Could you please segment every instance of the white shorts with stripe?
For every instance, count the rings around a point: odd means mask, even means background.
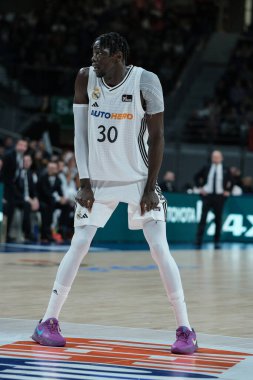
[[[129,229],[142,229],[145,223],[151,220],[155,220],[166,221],[167,203],[158,185],[156,187],[156,192],[159,198],[159,203],[155,209],[145,213],[143,216],[141,215],[140,204],[146,182],[146,180],[142,181],[128,183],[100,181],[91,181],[92,188],[94,193],[95,200],[91,212],[90,212],[84,207],[77,203],[75,212],[74,225],[76,227],[86,225],[92,225],[98,227],[104,227],[105,225],[120,202],[127,203],[128,205],[128,225]]]

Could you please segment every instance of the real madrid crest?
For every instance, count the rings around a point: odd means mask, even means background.
[[[76,213],[76,217],[77,219],[81,219],[82,213],[82,211],[80,210]]]
[[[98,99],[100,96],[101,95],[99,87],[95,87],[92,93],[92,98],[94,99]]]

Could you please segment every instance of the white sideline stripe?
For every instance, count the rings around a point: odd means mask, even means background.
[[[58,367],[84,369],[95,369],[99,368],[95,365],[85,364],[76,364],[72,362],[72,363],[68,364],[64,363],[38,362],[33,362],[33,365],[42,366]],[[168,364],[155,364],[139,362],[135,362],[133,363],[134,365],[151,366],[157,368],[161,367],[162,368],[172,368],[187,367],[188,371],[189,367],[182,364],[172,364],[174,363]],[[103,365],[98,363],[99,367],[100,368],[104,369],[105,370],[112,366],[117,366],[112,370],[115,371],[122,371],[121,366],[122,365],[115,364],[111,364]],[[203,366],[205,365],[199,365],[198,368],[196,366],[195,369],[205,370],[203,369],[210,370],[215,369],[228,370],[224,367],[218,366],[214,368]],[[136,372],[136,370],[140,371],[143,373],[148,372],[144,369],[146,368],[137,367],[139,368],[134,369],[125,369],[124,367],[124,372]]]
[[[91,352],[91,349],[86,350],[84,349],[79,349],[71,348],[67,348],[69,349],[65,349],[64,352],[75,353],[81,353],[86,354]]]
[[[43,251],[49,251],[64,252],[68,250],[70,246],[71,245],[63,245],[59,246],[55,245],[50,246],[40,245],[19,244],[9,243],[0,244],[0,248],[6,246],[11,248],[15,248],[17,249],[22,248],[27,250],[28,249],[38,250]],[[110,250],[108,248],[98,247],[90,247],[89,252],[96,251],[106,251]]]
[[[107,341],[95,340],[91,340],[91,342],[103,344],[109,343],[107,344],[118,346],[118,345],[127,346],[135,348],[135,347],[139,348],[152,349],[156,349],[158,350],[163,349],[168,351],[168,353],[170,349],[170,345],[153,345],[148,343],[146,344],[137,343],[133,342],[134,343],[122,342]],[[70,342],[71,344],[71,341]]]
[[[71,358],[70,356],[63,356],[48,354],[44,353],[46,354],[33,353],[25,352],[5,351],[0,350],[0,355],[5,357],[6,356],[10,357],[10,355],[26,356],[39,357],[46,357],[60,359],[65,359],[67,360]]]
[[[126,377],[125,373],[112,373],[108,372],[104,373],[94,371],[84,371],[83,376],[77,375],[60,373],[61,378],[74,379],[82,379],[87,380],[86,374],[87,375],[99,375],[99,380],[101,379],[100,375],[104,375],[106,380],[108,380],[108,375],[112,378],[118,379],[122,378],[126,378]],[[157,376],[149,375],[142,375],[137,373],[135,374],[128,374],[127,377],[133,379],[138,380],[142,379],[157,380]],[[40,379],[46,378],[46,376],[50,376],[50,379],[54,379],[53,374],[51,372],[29,371],[29,375],[32,375],[39,376]],[[7,375],[8,373],[10,374],[27,375],[27,372],[25,371],[6,370],[4,371]],[[89,380],[91,379],[98,380],[98,378],[94,376],[89,376],[88,378]],[[55,379],[58,379],[57,372],[54,374],[56,375]],[[27,376],[27,379],[32,379],[32,377]],[[14,378],[12,377],[12,379],[16,379]]]
[[[8,374],[1,374],[1,380],[3,379],[18,380],[33,380],[37,379],[42,380],[56,380],[60,378],[52,378],[54,377],[46,378],[47,377],[42,378],[41,376],[36,377],[18,375]],[[98,377],[96,376],[83,377],[83,378],[79,376],[78,379],[89,380],[98,380]],[[99,376],[99,380],[108,380],[108,375],[105,377],[103,377]],[[153,377],[150,376],[149,379],[152,380],[157,380],[157,378]],[[168,380],[168,378],[166,377],[162,378],[161,376],[160,380]],[[175,378],[174,376],[173,380],[182,380],[182,378]],[[135,378],[135,380],[137,380],[141,379],[140,376],[139,378]],[[114,379],[118,379],[118,376],[117,378]],[[111,378],[113,377],[111,376],[110,376]]]
[[[26,376],[12,375],[14,374],[9,375],[7,374],[1,373],[1,379],[19,380],[34,380],[34,378],[31,378],[30,376]],[[45,380],[49,380],[47,379],[42,379]]]
[[[98,373],[98,366],[89,366],[91,365],[84,366],[80,366],[79,369],[65,368],[61,368],[64,366],[60,365],[56,365],[58,366],[57,370],[54,368],[55,366],[50,367],[45,364],[41,365],[41,362],[36,364],[40,367],[37,369],[36,366],[30,365],[24,366],[26,365],[15,365],[15,369],[24,369],[40,370],[62,372],[79,373],[83,373],[85,369],[86,371],[89,370],[95,369]],[[140,368],[133,369],[111,368],[110,366],[106,367],[102,366],[100,367],[99,365],[99,370],[101,367],[101,371],[108,372],[112,371],[115,372],[121,372],[122,374],[122,370],[126,373],[144,373],[142,374],[148,373],[149,375],[150,371],[149,370],[145,370]],[[9,363],[8,367],[9,366],[13,367],[10,369],[14,370],[13,365]],[[94,371],[91,372],[94,373]]]
[[[198,367],[189,368],[189,366],[179,365],[176,366],[172,364],[155,364],[139,362],[135,362],[132,364],[137,365],[145,365],[145,367],[151,367],[154,369],[160,369],[160,367],[169,371],[174,370],[172,371],[178,372],[183,371],[193,373],[199,373],[207,375],[206,374],[205,370],[206,371],[213,373],[222,373],[223,371],[219,369],[210,369],[209,367],[203,368],[196,368]],[[224,369],[227,370],[227,368]]]
[[[114,349],[112,348],[104,347],[100,346],[84,345],[83,344],[81,345],[79,347],[79,345],[76,347],[83,349],[94,349],[98,350],[98,349],[102,351],[111,351]]]
[[[84,374],[84,372],[87,374],[91,373],[91,374],[100,372],[97,367],[96,369],[95,367],[96,371],[92,371],[88,369],[83,370],[79,369],[80,370],[75,369],[57,368],[57,370],[54,368],[49,368],[45,366],[39,366],[39,368],[33,367],[35,366],[21,366],[17,365],[16,367],[15,365],[15,370],[33,370],[33,371],[29,371],[29,373],[33,373],[34,370],[35,371],[44,372],[51,371],[55,373],[58,373],[58,371],[61,376],[62,374],[62,372],[68,374],[66,373],[80,374]],[[107,373],[110,373],[112,369],[108,368],[109,369],[101,369],[101,372]],[[11,370],[15,371],[14,370],[14,368],[6,370],[8,372]],[[138,372],[138,368],[136,371],[132,371],[135,373]],[[122,369],[121,372],[122,374]],[[21,371],[16,371],[19,372]]]

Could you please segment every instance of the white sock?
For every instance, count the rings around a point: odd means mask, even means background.
[[[88,252],[91,242],[96,232],[97,227],[93,226],[84,226],[80,227],[76,227],[75,232],[72,239],[70,248],[65,255],[58,269],[56,279],[53,288],[49,303],[45,314],[42,320],[43,322],[49,318],[58,318],[62,307],[67,297],[80,265],[82,260]]]
[[[191,329],[186,306],[184,299],[184,294],[179,270],[173,257],[171,256],[166,236],[166,223],[161,221],[155,221],[153,220],[144,224],[143,229],[144,235],[148,243],[154,260],[158,266],[161,278],[169,300],[173,307],[176,320],[177,326],[185,326]]]
[[[54,318],[58,319],[60,311],[67,297],[70,290],[70,287],[66,287],[59,284],[55,281],[54,284],[47,310],[41,322],[45,322],[48,318]]]

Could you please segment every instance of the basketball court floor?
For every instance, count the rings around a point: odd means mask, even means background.
[[[204,379],[253,380],[253,247],[236,244],[230,245],[223,245],[221,250],[213,250],[212,244],[197,251],[190,247],[171,247],[172,253],[180,269],[191,323],[198,335],[199,351],[191,356],[171,355],[170,346],[175,339],[175,322],[173,312],[169,305],[156,267],[147,250],[134,250],[99,248],[93,247],[81,266],[77,277],[61,314],[60,321],[63,334],[67,339],[67,346],[62,348],[42,347],[31,340],[31,335],[38,321],[45,311],[59,263],[68,247],[61,246],[15,245],[0,245],[0,263],[1,267],[0,284],[1,293],[0,324],[0,379],[26,380],[39,379],[72,379],[103,380],[114,379],[127,380]]]

